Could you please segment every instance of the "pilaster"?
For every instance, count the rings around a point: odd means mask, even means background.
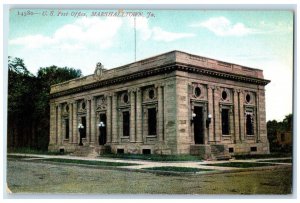
[[[77,125],[78,127],[77,116],[77,101],[74,101],[73,104],[73,119],[72,117],[73,123],[73,136],[72,134],[73,139],[73,143],[78,143],[78,132]]]
[[[163,84],[159,84],[157,88],[158,90],[158,139],[161,143],[164,139],[164,108],[163,110],[164,104],[164,96],[163,92],[164,88]]]
[[[136,125],[137,125],[136,127],[137,131],[136,129],[137,135],[136,133],[137,139],[136,137],[136,142],[140,143],[143,142],[142,124],[142,92],[141,88],[138,88],[137,91],[137,97],[136,101],[137,99],[136,114],[137,114],[136,117],[137,121]]]
[[[57,116],[56,107],[55,103],[50,103],[50,136],[49,145],[53,145],[57,144],[56,140],[57,132],[56,133],[57,129],[57,122],[56,124]]]
[[[90,136],[91,138],[90,142],[93,144],[95,143],[96,137],[96,129],[95,114],[95,99],[93,96],[91,99],[90,113],[91,123],[90,129],[91,129],[90,133],[91,132]]]
[[[91,123],[90,125],[91,121],[91,101],[92,100],[88,99],[86,101],[87,106],[86,104],[87,107],[86,112],[86,142],[89,143],[91,139],[91,135],[90,131]]]
[[[107,95],[107,125],[106,123],[107,127],[107,142],[108,144],[112,142],[112,103],[111,105],[112,101],[112,97],[111,95]]]
[[[58,126],[57,124],[58,132],[58,145],[62,145],[62,138],[63,140],[62,131],[62,126],[61,111],[62,109],[61,104],[58,104],[58,120],[57,118]]]
[[[112,141],[113,143],[117,143],[118,139],[118,122],[117,115],[118,117],[117,108],[117,94],[115,93],[113,93],[112,100]]]
[[[135,89],[131,89],[130,92],[130,142],[135,142],[136,140],[136,132],[135,134],[136,130],[136,117],[135,119],[136,115],[135,116],[136,112],[136,108],[135,95],[136,90]]]
[[[243,91],[240,91],[239,94],[239,118],[240,134],[240,140],[242,143],[245,139],[245,120],[244,99],[244,95]]]
[[[73,135],[72,137],[73,133],[72,135],[73,127],[73,123],[72,119],[73,115],[73,105],[72,103],[68,103],[69,111],[69,143],[72,144],[73,140]]]
[[[236,143],[240,141],[240,128],[239,121],[240,123],[239,118],[239,94],[240,90],[238,89],[233,89],[233,107],[234,107],[233,111],[234,127],[234,143]]]
[[[214,126],[215,120],[214,103],[214,92],[215,86],[211,85],[208,85],[208,114],[210,114],[212,116],[211,121],[209,125],[208,132],[208,143],[214,143],[215,141],[215,124]]]
[[[214,110],[215,116],[214,114],[215,124],[214,126],[215,130],[215,134],[214,141],[218,143],[221,141],[222,133],[221,123],[220,108],[220,100],[221,96],[220,88],[216,86],[214,90]]]

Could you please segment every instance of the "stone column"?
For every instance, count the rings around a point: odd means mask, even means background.
[[[50,106],[50,136],[49,145],[53,145],[57,144],[56,141],[57,132],[56,134],[57,125],[56,121],[57,117],[56,112],[56,107],[55,103],[52,103],[51,101]]]
[[[234,89],[233,92],[233,103],[234,107],[233,112],[234,128],[234,143],[238,143],[236,142],[240,141],[240,134],[239,121],[240,123],[239,118],[239,98],[238,93],[239,95],[240,90]]]
[[[107,129],[107,142],[108,144],[112,142],[112,104],[111,106],[112,99],[111,95],[108,95],[107,98],[107,121],[106,125]]]
[[[91,111],[90,104],[91,104],[90,100],[86,100],[86,108],[87,106],[86,113],[86,127],[85,125],[86,129],[86,142],[89,143],[90,143],[91,138],[89,137],[91,136],[90,131],[90,122],[91,114],[90,109]]]
[[[57,122],[58,120],[57,124],[58,132],[58,145],[62,145],[62,138],[63,140],[62,131],[62,124],[61,115],[61,111],[62,109],[61,104],[58,104],[58,117]]]
[[[164,105],[164,101],[163,88],[164,88],[162,84],[161,83],[158,87],[158,138],[161,143],[164,139],[164,108],[163,110]]]
[[[117,115],[118,117],[117,108],[117,93],[113,93],[112,100],[112,141],[113,143],[117,143],[118,141],[118,122]]]
[[[215,120],[214,103],[214,99],[213,92],[215,88],[213,85],[209,85],[208,88],[208,114],[212,115],[211,122],[209,125],[208,131],[209,131],[208,139],[208,143],[214,143],[215,141],[215,131],[214,126]]]
[[[221,141],[222,133],[221,125],[220,108],[220,94],[221,96],[220,88],[218,87],[216,87],[214,91],[214,110],[215,116],[214,114],[215,123],[215,127],[214,125],[215,131],[215,142],[218,143]]]
[[[73,134],[72,135],[73,128],[73,124],[72,126],[73,122],[72,120],[73,112],[73,107],[72,103],[68,103],[69,109],[69,143],[72,144],[73,140],[72,136]]]
[[[77,101],[74,101],[73,106],[73,119],[72,117],[73,123],[73,143],[78,143],[78,130],[77,125],[78,127],[77,118]]]
[[[244,102],[244,95],[242,91],[240,91],[239,96],[239,116],[240,124],[239,122],[240,130],[240,141],[243,142],[245,138],[245,119]]]
[[[130,91],[130,142],[135,142],[136,140],[135,135],[136,135],[135,131],[136,129],[135,125],[136,127],[135,111],[136,113],[135,105],[136,107],[135,102],[135,91],[136,90],[132,89]]]
[[[90,139],[91,144],[95,144],[96,136],[96,130],[95,132],[96,128],[95,115],[95,99],[93,96],[91,100],[90,113],[90,117],[91,121],[90,130],[91,134],[90,132],[91,141]]]
[[[143,142],[142,124],[142,92],[141,88],[138,88],[137,90],[137,94],[136,115],[137,122],[136,123],[137,135],[136,133],[137,138],[136,136],[136,142],[141,143]]]

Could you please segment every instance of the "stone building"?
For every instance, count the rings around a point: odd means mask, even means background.
[[[173,51],[159,55],[119,67],[107,70],[99,62],[93,74],[51,86],[50,115],[50,137],[49,150],[57,150],[75,152],[103,153],[105,150],[114,153],[157,154],[195,154],[207,159],[236,154],[256,154],[269,153],[269,146],[266,129],[265,94],[265,87],[270,81],[264,79],[262,70],[251,68],[177,51]]]

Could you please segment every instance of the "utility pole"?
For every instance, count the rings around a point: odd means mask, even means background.
[[[134,53],[135,55],[134,58],[136,62],[136,17],[134,17]]]

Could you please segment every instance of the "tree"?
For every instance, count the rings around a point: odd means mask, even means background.
[[[283,130],[288,131],[292,131],[293,125],[293,116],[294,115],[290,114],[286,116],[285,117],[282,122],[282,126]]]
[[[23,60],[19,58],[14,58],[8,57],[8,71],[8,110],[8,145],[13,147],[32,146],[33,144],[30,139],[32,126],[32,114],[31,114],[34,110],[34,103],[36,92],[34,87],[36,83],[36,79],[27,69],[25,65]]]
[[[287,115],[283,120],[284,121],[277,122],[276,120],[268,121],[267,124],[267,134],[270,145],[270,150],[273,151],[284,151],[282,150],[288,151],[292,149],[283,149],[282,146],[279,145],[277,135],[283,133],[289,132],[292,131],[293,123],[293,115],[291,114]]]
[[[49,141],[50,115],[50,108],[49,104],[50,100],[50,89],[52,85],[66,81],[71,79],[76,78],[81,76],[81,71],[73,68],[64,67],[62,68],[52,65],[54,66],[40,68],[38,72],[37,77],[39,82],[38,87],[40,91],[38,92],[37,99],[35,102],[36,117],[35,119],[39,122],[36,128],[38,136],[36,137],[38,138],[37,142],[40,149],[47,149]]]
[[[8,146],[13,148],[24,147],[29,147],[39,149],[46,150],[49,142],[49,122],[50,116],[49,109],[49,97],[51,85],[75,78],[81,76],[81,71],[73,68],[64,67],[62,68],[55,66],[40,68],[36,77],[28,71],[23,60],[19,58],[14,58],[8,57],[9,74],[8,83]]]

